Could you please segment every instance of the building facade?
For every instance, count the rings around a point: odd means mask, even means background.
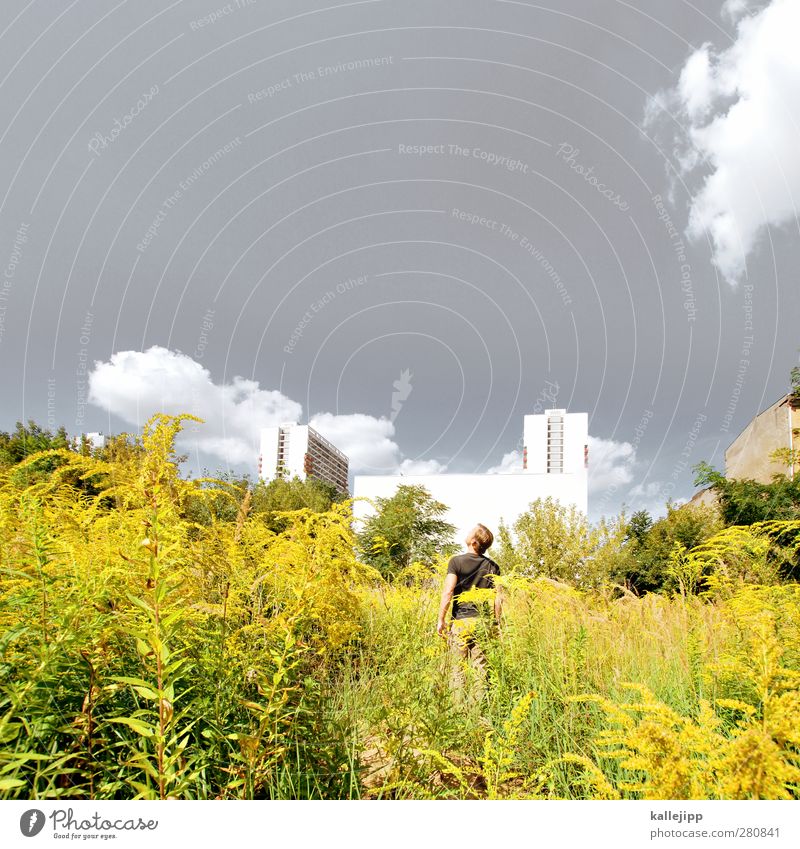
[[[308,425],[300,425],[296,422],[287,422],[280,425],[262,429],[258,470],[260,479],[268,482],[279,477],[290,479],[296,476],[302,480],[312,477],[333,484],[340,492],[348,493],[348,480],[349,462],[347,456]]]
[[[551,497],[567,507],[573,506],[586,515],[588,506],[588,415],[584,413],[567,413],[562,409],[552,409],[541,414],[524,416],[523,445],[520,467],[515,471],[499,474],[369,475],[355,475],[354,483],[354,515],[359,521],[375,512],[370,499],[391,497],[400,485],[422,485],[437,500],[448,506],[448,512],[442,518],[456,526],[456,539],[460,544],[475,524],[482,523],[496,534],[501,520],[510,527],[535,499]]]
[[[797,466],[770,459],[770,454],[777,449],[786,448],[793,450],[800,448],[800,405],[793,404],[791,395],[787,394],[753,418],[725,451],[725,477],[729,479],[752,480],[765,484],[771,483],[774,474],[784,474],[793,479],[800,470]],[[714,489],[707,487],[695,493],[688,503],[712,506],[717,505],[718,499]]]
[[[524,416],[522,472],[539,475],[547,474],[554,475],[585,475],[588,469],[588,413],[568,413],[563,409],[551,409],[542,414],[528,415]]]
[[[101,432],[91,432],[85,434],[87,440],[93,449],[101,449],[105,447],[107,439],[105,435]]]
[[[731,444],[725,452],[725,476],[730,479],[750,479],[763,483],[771,483],[773,474],[784,474],[791,478],[798,470],[790,464],[770,459],[770,454],[777,449],[786,448],[791,450],[800,447],[797,433],[800,428],[800,407],[794,407],[791,402],[792,396],[787,394],[754,418]]]
[[[106,446],[108,438],[101,432],[89,432],[83,434],[72,436],[69,441],[73,449],[77,451],[81,450],[82,440],[85,438],[90,448],[94,450],[98,449],[102,449]]]

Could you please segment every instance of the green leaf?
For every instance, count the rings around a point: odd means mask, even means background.
[[[153,727],[142,721],[137,719],[126,717],[110,718],[108,722],[113,722],[126,725],[142,736],[148,738],[152,738],[155,734]]]
[[[22,725],[17,722],[13,722],[0,729],[0,743],[5,744],[10,742],[16,738],[22,729]]]
[[[155,598],[156,602],[160,605],[163,601],[167,591],[167,586],[165,582],[161,582],[157,584],[155,591]]]
[[[161,622],[162,629],[167,629],[171,627],[174,623],[182,618],[185,612],[181,610],[177,610],[173,612],[166,615],[162,617]]]
[[[4,779],[0,779],[0,791],[3,791],[25,786],[26,786],[26,782],[19,779],[6,778]]]
[[[158,774],[157,770],[146,754],[142,753],[142,754],[126,761],[126,765],[136,768],[141,769],[149,776],[157,782],[158,780]]]
[[[160,698],[157,693],[148,687],[134,686],[133,688],[139,695],[148,700],[156,701]]]
[[[55,763],[63,764],[70,759],[71,755],[68,755],[57,760],[53,761],[53,755],[41,753],[29,752],[16,752],[11,756],[14,759],[8,763],[0,772],[5,773],[13,770],[23,765],[29,761],[52,761]]]
[[[134,799],[156,799],[158,795],[157,791],[140,782],[134,781],[130,781],[131,786],[138,791]]]
[[[0,568],[0,573],[6,574],[14,577],[21,578],[32,581],[36,580],[35,576],[22,571],[6,567],[2,567],[4,568]]]
[[[129,601],[133,604],[146,612],[151,615],[154,615],[155,613],[154,609],[145,601],[135,596],[130,593],[125,594]]]
[[[181,659],[176,660],[164,666],[164,674],[167,676],[171,676],[185,664],[187,660]]]
[[[121,676],[112,676],[112,680],[128,684],[135,687],[152,688],[152,683],[140,678]]]

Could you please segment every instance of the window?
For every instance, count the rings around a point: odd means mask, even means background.
[[[564,420],[563,416],[549,416],[547,424],[547,473],[563,473],[564,437]]]

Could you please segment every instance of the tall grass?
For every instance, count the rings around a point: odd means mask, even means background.
[[[335,505],[328,514],[301,510],[285,514],[285,530],[276,534],[222,482],[181,480],[172,444],[183,420],[159,415],[148,423],[141,438],[145,451],[109,464],[63,451],[33,457],[21,468],[0,474],[0,796],[7,798],[798,798],[800,792],[800,587],[727,583],[711,595],[620,597],[609,589],[583,592],[553,581],[503,576],[507,601],[500,636],[482,636],[490,677],[483,697],[472,669],[464,670],[464,687],[453,687],[456,660],[434,630],[445,563],[409,571],[403,580],[388,584],[355,558],[349,504]],[[56,456],[61,464],[53,474],[36,475],[37,464]],[[236,519],[223,519],[213,507],[230,498]],[[205,522],[186,505],[208,502]]]
[[[614,597],[609,593],[582,593],[565,585],[542,579],[530,582],[517,581],[506,607],[502,636],[486,645],[492,683],[483,704],[461,706],[443,681],[442,664],[449,661],[446,647],[433,637],[431,626],[438,596],[436,587],[393,587],[376,594],[368,591],[364,640],[372,651],[361,659],[375,674],[348,675],[342,680],[347,700],[372,731],[371,744],[383,752],[381,779],[394,795],[465,795],[461,781],[448,783],[447,770],[425,752],[438,752],[459,768],[474,796],[489,795],[485,755],[487,734],[500,734],[520,704],[526,705],[526,716],[517,718],[525,733],[515,733],[511,774],[537,778],[522,794],[540,798],[691,798],[795,798],[798,794],[800,703],[798,699],[797,630],[800,623],[800,589],[796,586],[744,587],[728,601],[711,602],[695,597]],[[717,769],[714,758],[727,757],[723,741],[738,739],[741,716],[751,733],[770,717],[774,727],[760,737],[756,748],[782,780],[732,784],[724,778],[674,788],[654,766],[661,754],[654,743],[653,763],[633,769],[620,757],[628,731],[631,763],[643,731],[664,732],[664,744],[676,745],[697,771]],[[720,719],[714,751],[693,752],[690,739],[709,710]],[[616,719],[627,712],[640,719],[616,741],[616,756],[609,756],[608,733],[617,730]],[[516,795],[523,782],[510,777],[503,792]],[[764,651],[771,666],[763,667]]]

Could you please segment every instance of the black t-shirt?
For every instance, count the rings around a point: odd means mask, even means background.
[[[473,553],[466,553],[450,558],[447,573],[457,575],[457,581],[454,591],[452,617],[456,619],[478,616],[479,612],[477,606],[473,603],[459,603],[458,596],[463,592],[470,589],[494,589],[493,575],[500,575],[499,566],[492,560],[484,555],[480,555]]]

